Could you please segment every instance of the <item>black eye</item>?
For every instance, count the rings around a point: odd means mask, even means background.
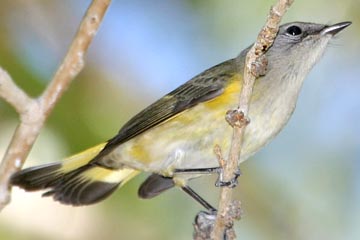
[[[300,27],[293,25],[294,26],[289,26],[291,27],[287,28],[286,32],[290,35],[295,36],[302,34],[302,29]]]

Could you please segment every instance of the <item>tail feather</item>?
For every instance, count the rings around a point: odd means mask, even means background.
[[[100,201],[107,197],[125,183],[140,172],[133,169],[107,169],[90,162],[103,148],[106,144],[102,144],[66,159],[61,163],[54,163],[25,169],[14,174],[11,179],[11,183],[28,191],[47,190],[42,196],[52,196],[55,200],[64,204],[68,204],[76,206],[92,204]]]
[[[61,164],[57,163],[48,164],[29,168],[28,168],[18,172],[12,175],[11,182],[12,185],[20,186],[27,191],[36,191],[45,188],[53,182],[57,180],[61,175],[57,171],[61,168]]]

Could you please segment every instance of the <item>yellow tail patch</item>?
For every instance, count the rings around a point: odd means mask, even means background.
[[[49,164],[28,168],[16,173],[12,176],[11,183],[28,191],[47,190],[42,196],[52,196],[55,200],[65,204],[69,204],[75,206],[92,204],[101,201],[115,191],[118,187],[123,185],[140,172],[131,168],[117,169],[110,169],[94,164],[91,162],[107,144],[103,143],[68,158],[62,162]]]
[[[93,147],[74,155],[67,158],[62,162],[62,166],[60,170],[61,172],[66,173],[85,165],[91,161],[101,150],[105,147],[106,143],[102,143],[98,145]]]
[[[121,186],[134,177],[138,174],[139,174],[139,171],[132,169],[128,169],[126,168],[117,170],[113,170],[99,167],[95,167],[83,172],[81,176],[84,180],[93,181],[99,181],[109,183],[121,183],[120,187]]]

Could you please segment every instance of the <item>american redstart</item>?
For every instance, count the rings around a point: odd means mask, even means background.
[[[129,180],[141,172],[149,172],[153,174],[139,188],[139,196],[143,198],[151,198],[174,186],[179,186],[207,208],[214,209],[187,186],[187,180],[198,176],[202,173],[209,173],[220,168],[212,148],[219,144],[225,154],[229,150],[232,133],[232,128],[224,119],[225,113],[230,109],[236,108],[242,86],[245,57],[249,47],[241,52],[239,56],[208,69],[161,98],[130,119],[120,130],[118,134],[107,142],[70,157],[61,162],[27,168],[12,175],[11,183],[29,191],[47,189],[43,196],[51,196],[62,203],[78,206],[92,204],[104,199]],[[329,26],[315,23],[293,22],[281,26],[274,42],[266,54],[268,62],[266,74],[258,78],[255,83],[248,114],[251,122],[246,128],[242,149],[240,163],[249,158],[278,134],[288,121],[294,110],[303,81],[311,69],[322,55],[330,39],[336,34],[351,24],[351,22],[343,22]]]

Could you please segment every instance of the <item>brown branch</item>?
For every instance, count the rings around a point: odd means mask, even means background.
[[[13,106],[20,115],[20,122],[7,149],[0,166],[0,210],[8,204],[10,200],[10,196],[11,186],[9,186],[9,180],[12,174],[19,170],[22,166],[36,139],[45,121],[51,112],[57,102],[73,80],[82,69],[84,65],[84,56],[90,44],[98,29],[111,0],[93,0],[84,16],[72,43],[62,63],[58,69],[49,85],[40,97],[36,99],[29,98],[21,89],[17,87],[6,72],[0,68],[0,96]]]
[[[0,67],[0,97],[1,97],[11,105],[12,105],[19,114],[23,114],[26,110],[29,102],[31,102],[31,98],[15,84],[7,72]]]
[[[238,109],[229,111],[226,118],[232,120],[233,132],[231,148],[230,148],[228,160],[225,165],[224,172],[224,180],[227,181],[234,177],[234,173],[238,168],[238,164],[240,157],[242,143],[246,125],[247,118],[252,91],[255,80],[261,73],[259,72],[267,62],[264,58],[264,55],[272,44],[278,31],[280,22],[282,17],[293,2],[293,0],[279,0],[271,9],[265,25],[259,34],[255,43],[247,54],[246,59],[244,73],[244,80],[240,96]],[[220,240],[224,239],[224,234],[228,228],[233,226],[233,218],[229,214],[232,204],[232,188],[224,187],[221,190],[218,211],[213,233],[213,239]]]

